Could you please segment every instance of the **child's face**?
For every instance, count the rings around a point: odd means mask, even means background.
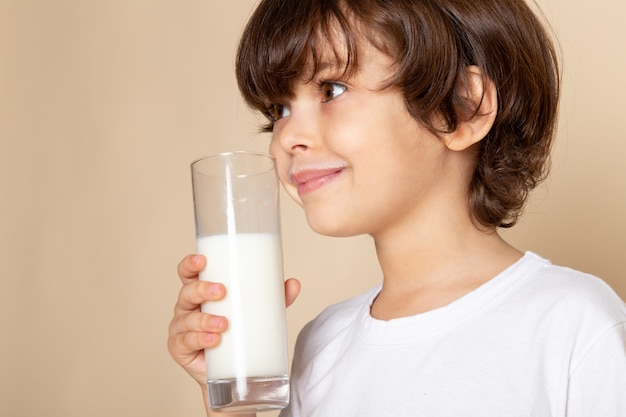
[[[310,226],[318,233],[335,236],[387,233],[417,215],[427,216],[440,208],[435,206],[442,193],[450,192],[450,177],[452,154],[441,141],[413,118],[406,109],[402,92],[392,88],[380,90],[381,85],[392,74],[388,57],[372,47],[360,49],[358,72],[349,79],[340,80],[343,67],[336,68],[332,65],[322,70],[309,82],[298,82],[294,88],[294,95],[278,108],[279,117],[274,126],[270,150],[276,159],[280,179],[286,190],[304,209]],[[334,55],[329,54],[329,63],[333,64]]]

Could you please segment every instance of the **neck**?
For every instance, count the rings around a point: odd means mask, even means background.
[[[523,255],[503,240],[494,229],[480,230],[465,216],[451,216],[439,220],[430,218],[428,222],[418,222],[388,231],[383,235],[374,236],[377,254],[384,276],[383,287],[372,308],[372,316],[381,319],[389,319],[417,314],[447,305],[483,284],[518,260]]]

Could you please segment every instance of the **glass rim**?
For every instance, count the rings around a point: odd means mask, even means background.
[[[238,151],[228,151],[211,154],[199,157],[193,160],[190,165],[192,166],[201,161],[209,159],[218,158],[223,158],[229,156],[243,155],[252,156],[258,156],[267,158],[275,162],[275,158],[271,155],[267,153],[256,151],[236,150]]]
[[[247,151],[228,151],[219,153],[207,155],[194,160],[190,166],[193,176],[198,175],[208,177],[224,177],[223,173],[220,171],[221,167],[231,166],[235,166],[238,156],[242,157],[239,162],[252,161],[252,163],[255,167],[253,171],[249,171],[244,173],[234,174],[234,177],[243,178],[266,174],[276,170],[276,159],[271,155],[263,152]]]

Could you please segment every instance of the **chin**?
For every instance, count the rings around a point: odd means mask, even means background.
[[[360,235],[365,233],[347,225],[346,222],[338,219],[333,219],[333,221],[324,221],[321,219],[313,219],[307,216],[307,223],[313,231],[321,235],[331,237],[350,237]]]

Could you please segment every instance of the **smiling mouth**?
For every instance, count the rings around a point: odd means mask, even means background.
[[[316,169],[305,169],[290,174],[289,177],[290,181],[296,186],[298,193],[301,196],[311,193],[317,190],[337,178],[343,171],[346,167],[332,167],[334,168]]]

